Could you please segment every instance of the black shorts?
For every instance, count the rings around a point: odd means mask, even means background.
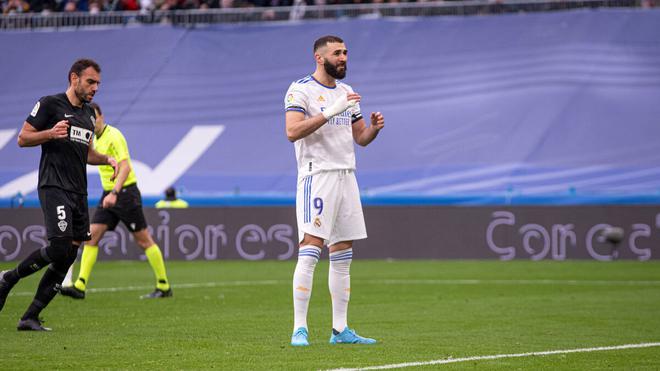
[[[114,230],[119,222],[123,222],[130,232],[136,232],[145,229],[147,226],[143,212],[141,194],[136,184],[124,187],[117,196],[117,202],[112,208],[102,208],[103,199],[111,192],[104,191],[100,200],[99,205],[93,216],[92,224],[103,224],[107,226],[110,231]]]
[[[44,187],[38,189],[38,193],[45,223],[48,239],[59,237],[71,238],[75,241],[86,241],[91,239],[88,209],[87,195],[67,191],[54,187]]]

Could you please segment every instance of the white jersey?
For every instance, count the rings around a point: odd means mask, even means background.
[[[298,140],[294,143],[299,176],[305,176],[328,170],[355,170],[355,156],[352,131],[352,124],[362,118],[359,104],[336,116],[335,116],[313,133],[304,138]],[[285,96],[285,110],[303,112],[306,119],[318,115],[340,97],[353,92],[350,86],[339,81],[336,82],[336,87],[324,86],[310,75],[291,84]]]

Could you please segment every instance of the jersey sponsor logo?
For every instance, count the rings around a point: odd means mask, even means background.
[[[35,118],[40,107],[40,102],[38,101],[33,108],[30,115]]]
[[[68,223],[66,221],[62,220],[58,222],[58,226],[61,231],[63,232],[67,229]]]
[[[350,126],[352,123],[352,113],[348,110],[345,111],[331,118],[328,122],[328,124],[332,125],[341,126]],[[323,108],[322,111],[324,110]]]
[[[75,116],[72,114],[64,114],[65,119],[66,118],[70,118]]]
[[[81,143],[85,144],[89,144],[92,135],[92,131],[80,127],[72,126],[71,127],[70,136],[70,140]]]

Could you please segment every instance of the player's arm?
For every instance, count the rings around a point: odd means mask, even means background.
[[[285,116],[286,124],[286,134],[289,141],[294,142],[311,134],[317,130],[329,120],[321,114],[305,119],[305,115],[303,112],[295,111],[287,111]]]
[[[118,169],[117,167],[117,163],[114,158],[100,153],[94,150],[93,145],[93,135],[89,142],[88,149],[87,163],[91,165],[109,165],[113,167],[114,173],[110,180],[116,179]]]
[[[116,173],[116,180],[113,188],[110,193],[106,195],[102,201],[103,208],[108,208],[113,207],[116,203],[118,194],[121,190],[131,170],[130,164],[126,158],[118,163],[117,167],[118,169]]]
[[[51,129],[39,131],[31,124],[25,121],[18,135],[18,145],[21,147],[30,147],[40,145],[51,140],[66,138],[68,135],[68,126],[69,128],[68,120],[61,120],[54,125]]]
[[[384,125],[384,116],[379,112],[371,112],[370,119],[371,123],[369,127],[366,126],[364,118],[353,123],[352,128],[354,140],[356,143],[362,146],[365,146],[372,142],[376,137],[381,129],[383,129]]]
[[[294,142],[311,134],[321,127],[333,117],[342,113],[359,102],[361,97],[356,93],[350,93],[338,100],[328,107],[321,113],[310,118],[305,119],[305,113],[291,110],[286,111],[285,121],[286,119],[286,133],[289,141]]]

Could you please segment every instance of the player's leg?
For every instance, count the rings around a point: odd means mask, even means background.
[[[74,285],[78,290],[85,291],[89,282],[93,268],[97,260],[99,247],[98,246],[100,240],[104,234],[109,229],[108,225],[100,223],[92,223],[91,228],[92,237],[89,242],[85,244],[81,258],[80,270],[76,281]]]
[[[62,295],[71,297],[75,299],[84,299],[88,283],[94,266],[97,260],[98,254],[98,246],[99,242],[107,230],[114,230],[120,219],[109,209],[102,208],[102,200],[108,192],[104,192],[101,197],[99,203],[93,217],[91,226],[89,226],[89,218],[87,214],[81,217],[79,223],[81,226],[80,234],[89,234],[82,240],[86,240],[81,257],[80,270],[77,278],[73,286],[61,287],[60,292]],[[87,233],[83,230],[87,224]],[[84,211],[87,213],[86,202]]]
[[[62,283],[62,287],[68,287],[73,286],[73,273],[74,265],[76,264],[72,264],[69,268]]]
[[[342,241],[329,246],[329,258],[330,262],[328,278],[328,283],[332,301],[333,325],[333,332],[340,333],[347,327],[347,314],[351,288],[350,283],[350,266],[352,262],[352,241]]]
[[[294,331],[292,337],[291,344],[295,346],[302,346],[309,345],[308,338],[307,314],[312,291],[314,271],[321,254],[321,249],[324,239],[304,233],[304,237],[300,243],[298,258],[293,277],[294,326]]]
[[[294,322],[294,330],[291,345],[308,345],[307,336],[307,316],[312,290],[314,270],[319,259],[324,240],[328,238],[332,229],[332,216],[334,215],[333,202],[324,202],[334,197],[336,174],[332,172],[323,172],[311,176],[299,177],[297,190],[296,207],[299,241],[300,241],[298,259],[294,273],[293,282]]]
[[[98,255],[98,243],[108,228],[106,224],[95,223],[91,225],[91,239],[85,243],[81,257],[80,268],[78,276],[73,286],[63,284],[63,286],[60,290],[60,294],[76,299],[84,299],[87,286]],[[73,265],[68,269],[71,271]]]
[[[9,293],[14,286],[19,280],[32,274],[40,270],[50,263],[50,259],[46,252],[47,247],[42,247],[32,253],[22,261],[12,270],[0,272],[0,312],[3,308]]]
[[[62,197],[62,191],[51,188],[38,189],[38,193],[44,217],[48,238],[57,237],[71,237],[71,213],[65,197]],[[49,241],[49,245],[41,248],[33,252],[13,269],[8,271],[0,272],[0,310],[2,310],[7,297],[10,291],[19,280],[28,276],[40,270],[52,262],[47,250],[51,247],[52,241]]]
[[[167,277],[165,265],[161,251],[158,245],[154,241],[149,233],[148,229],[145,228],[133,233],[134,237],[137,243],[144,251],[148,261],[154,273],[156,280],[156,289],[151,293],[143,296],[140,298],[163,298],[172,296],[172,291]]]
[[[48,331],[51,329],[43,327],[39,316],[41,312],[52,300],[55,297],[67,271],[70,266],[75,260],[80,242],[73,242],[71,238],[63,237],[57,237],[50,240],[50,244],[46,251],[52,262],[45,271],[39,283],[36,293],[32,302],[24,314],[19,321],[17,327],[18,331]]]
[[[334,344],[341,343],[348,343],[371,344],[377,342],[372,339],[361,337],[348,327],[347,319],[348,307],[351,292],[350,269],[353,257],[353,240],[362,239],[367,237],[363,214],[356,180],[352,171],[341,172],[340,181],[340,196],[337,202],[338,203],[334,228],[330,237],[329,254],[330,265],[328,279],[329,288],[331,295],[333,315],[333,328],[330,343]]]
[[[49,329],[43,327],[38,316],[56,295],[68,269],[75,260],[80,242],[89,239],[89,221],[87,211],[87,200],[86,196],[63,191],[58,189],[48,190],[47,196],[49,200],[45,202],[42,197],[42,205],[46,205],[44,212],[48,237],[50,242],[45,252],[51,262],[41,279],[32,302],[17,324],[18,331],[44,331]],[[50,211],[55,201],[55,213]],[[54,218],[59,221],[55,224],[57,228],[53,228]]]
[[[165,265],[161,251],[150,235],[142,207],[142,201],[141,194],[137,185],[133,184],[125,187],[118,197],[116,206],[113,208],[117,213],[119,218],[133,235],[137,244],[143,249],[156,278],[156,289],[152,292],[146,295],[141,296],[141,298],[163,298],[172,296],[172,292],[166,272]]]

